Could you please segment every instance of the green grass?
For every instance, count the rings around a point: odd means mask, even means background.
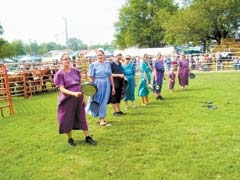
[[[87,145],[84,141],[84,137],[81,131],[74,131],[73,136],[77,143],[75,148],[67,147],[66,136],[58,134],[56,115],[57,105],[57,92],[43,95],[36,95],[29,99],[18,97],[13,98],[15,115],[10,116],[7,109],[3,109],[5,117],[0,118],[0,180],[7,180],[67,180],[195,180],[238,180],[240,176],[240,115],[239,111],[240,99],[240,74],[235,72],[223,73],[206,73],[197,74],[196,79],[190,80],[190,85],[186,91],[182,91],[177,83],[174,94],[169,93],[167,87],[167,81],[164,82],[163,93],[165,100],[160,102],[155,101],[154,94],[150,96],[151,104],[147,106],[140,106],[140,97],[137,97],[137,109],[124,110],[127,114],[121,117],[114,117],[110,106],[108,107],[107,120],[112,123],[113,127],[99,127],[96,119],[88,116],[89,130],[98,144],[94,146]],[[202,107],[204,101],[212,101],[217,108],[216,110],[211,110],[206,107]]]

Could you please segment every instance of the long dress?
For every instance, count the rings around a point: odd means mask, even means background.
[[[155,93],[160,93],[162,88],[163,81],[165,69],[164,68],[164,62],[161,60],[155,60],[153,64],[153,69],[156,69],[157,79],[157,81],[155,81],[155,76],[154,74],[153,81],[153,87],[155,84],[159,85],[160,88],[158,90],[154,90]]]
[[[60,92],[58,98],[58,110],[57,110],[59,133],[61,134],[66,133],[72,130],[80,129],[84,130],[88,130],[88,126],[87,125],[85,112],[83,104],[83,96],[77,97],[72,96],[64,94],[65,93]],[[81,81],[81,77],[80,73],[77,69],[71,68],[71,72],[66,72],[63,70],[58,70],[54,76],[54,84],[58,87],[62,86],[62,85],[67,89],[74,92],[81,91],[81,86],[80,88]]]
[[[140,65],[140,77],[138,89],[138,96],[148,96],[149,94],[149,90],[147,84],[147,82],[144,75],[145,72],[149,83],[151,82],[151,71],[149,66],[147,62],[142,61]]]
[[[170,78],[169,85],[169,90],[173,90],[175,85],[175,81],[176,75],[174,72],[170,72],[172,73],[169,73],[169,80]]]
[[[112,104],[120,103],[121,99],[122,90],[123,86],[123,78],[118,77],[114,77],[113,79],[115,88],[115,93],[114,95],[110,95],[109,103],[110,102]],[[121,63],[117,64],[117,63],[113,61],[112,63],[111,61],[111,66],[112,74],[123,74],[123,69]]]
[[[106,118],[106,114],[107,104],[109,99],[110,93],[110,75],[112,74],[110,64],[109,62],[98,63],[97,61],[89,65],[88,75],[89,77],[93,77],[94,81],[93,81],[96,85],[98,90],[94,97],[89,97],[87,105],[85,109],[86,112],[90,115],[94,117]],[[91,110],[90,105],[92,100],[93,100],[99,103],[99,113],[95,113]]]
[[[123,67],[123,72],[128,81],[128,86],[126,90],[125,91],[125,96],[124,101],[129,101],[127,100],[134,101],[135,101],[135,93],[134,95],[135,89],[135,73],[136,71],[134,63],[130,62],[131,63],[125,64],[121,67]]]
[[[188,85],[189,83],[189,60],[187,59],[182,59],[184,60],[179,60],[178,65],[179,66],[178,77],[179,84],[182,86]]]

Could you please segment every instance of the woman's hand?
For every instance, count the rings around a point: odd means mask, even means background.
[[[112,95],[116,94],[115,93],[115,88],[112,88]]]
[[[124,74],[119,74],[119,77],[123,79],[125,78]]]
[[[82,103],[85,108],[86,106],[86,102],[83,98],[83,102]]]
[[[82,92],[73,92],[73,96],[78,97],[82,96]]]

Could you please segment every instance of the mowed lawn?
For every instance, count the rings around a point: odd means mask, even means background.
[[[136,94],[138,108],[126,110],[122,102],[122,110],[127,114],[121,117],[113,117],[111,106],[108,106],[107,121],[112,123],[112,127],[99,127],[96,119],[88,116],[89,131],[98,144],[94,146],[89,145],[84,142],[84,137],[82,131],[74,131],[73,136],[77,144],[75,148],[68,147],[66,135],[58,135],[56,115],[58,92],[49,93],[42,95],[36,95],[28,99],[21,97],[13,97],[14,109],[14,115],[10,116],[7,109],[3,109],[5,117],[0,117],[0,180],[7,180],[216,180],[238,180],[240,176],[240,72],[206,72],[197,74],[195,79],[190,80],[190,86],[183,92],[177,83],[173,94],[168,93],[168,80],[164,81],[163,93],[164,101],[156,101],[153,93],[150,94],[150,104],[146,106],[141,106],[140,99]]]

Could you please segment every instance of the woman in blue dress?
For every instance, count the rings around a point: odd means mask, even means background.
[[[136,78],[135,74],[136,70],[135,66],[133,62],[131,62],[131,57],[130,55],[126,55],[125,58],[125,60],[122,66],[123,68],[123,72],[128,82],[128,86],[126,90],[125,91],[125,99],[124,97],[125,104],[127,109],[128,107],[128,101],[131,101],[132,103],[132,108],[136,108],[135,97],[134,91],[135,93]]]
[[[115,94],[115,90],[110,64],[109,62],[105,61],[105,55],[103,50],[99,49],[96,53],[97,55],[97,61],[89,65],[88,76],[91,82],[95,83],[97,86],[98,91],[97,92],[94,96],[89,98],[88,101],[86,108],[86,112],[91,115],[95,117],[99,117],[99,125],[102,126],[108,126],[112,125],[110,124],[105,121],[106,115],[107,104],[109,99],[110,93]],[[92,100],[93,100],[99,103],[99,111],[97,114],[91,110],[90,105]],[[109,87],[112,86],[112,89]]]
[[[144,54],[142,61],[140,64],[140,78],[138,90],[138,96],[140,96],[141,97],[142,105],[146,105],[149,104],[149,97],[148,99],[149,93],[148,85],[151,81],[151,69],[147,61],[147,54]]]
[[[156,95],[156,100],[164,100],[164,99],[161,95],[163,80],[164,78],[165,80],[164,71],[165,73],[164,65],[164,61],[163,57],[161,53],[159,53],[157,54],[157,58],[154,62],[153,65],[153,83],[154,91]],[[159,88],[156,88],[157,87]]]

